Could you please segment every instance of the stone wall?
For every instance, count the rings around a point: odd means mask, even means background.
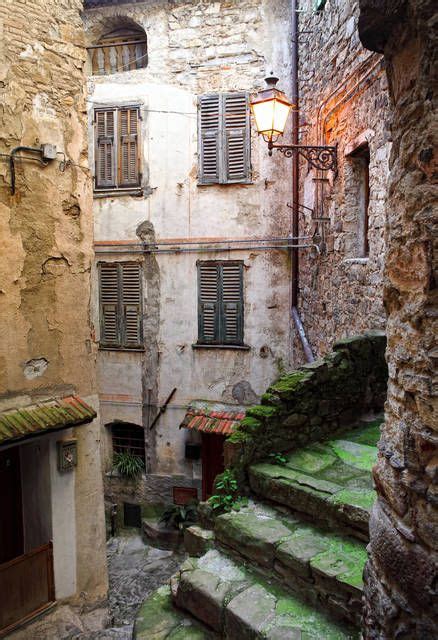
[[[328,0],[322,11],[309,10],[313,3],[301,0],[299,8],[307,10],[299,14],[300,50],[299,73],[301,144],[337,145],[338,173],[315,171],[302,160],[300,201],[306,208],[300,210],[300,235],[313,236],[320,244],[322,254],[306,251],[300,252],[300,286],[299,309],[308,338],[316,356],[326,354],[335,340],[370,329],[385,329],[385,316],[382,300],[386,184],[390,146],[388,90],[381,57],[364,49],[357,35],[358,3],[353,0]],[[365,257],[361,245],[361,207],[360,178],[357,174],[357,163],[351,153],[367,142],[370,154],[369,173],[369,255]],[[296,365],[304,359],[299,350]]]
[[[98,409],[95,369],[95,351],[90,325],[90,270],[93,256],[91,194],[87,157],[85,64],[86,56],[81,18],[82,1],[78,0],[3,0],[0,7],[0,372],[0,411],[63,395],[78,394]],[[67,566],[75,573],[67,589],[61,589],[60,580],[54,582],[58,593],[79,598],[86,605],[106,597],[107,586],[102,481],[100,466],[100,422],[96,421],[66,434],[78,439],[78,469],[67,478],[59,473],[56,463],[56,442],[53,442],[53,475],[51,488],[54,507],[44,513],[55,543],[55,574]],[[15,195],[11,193],[10,153],[17,146],[23,145],[38,148],[45,143],[56,145],[57,157],[42,167],[39,153],[24,150],[17,154]],[[62,536],[63,527],[69,528],[69,536]],[[73,513],[73,522],[66,514]]]
[[[246,465],[269,454],[286,451],[327,438],[344,426],[355,424],[364,413],[382,411],[386,395],[387,373],[385,358],[386,337],[383,333],[375,332],[338,341],[334,346],[333,351],[323,358],[283,376],[272,385],[262,397],[262,404],[248,410],[246,416],[227,443],[228,452],[234,448],[242,456],[241,461]]]
[[[389,384],[385,423],[380,444],[380,453],[374,476],[379,497],[370,522],[370,559],[366,572],[365,637],[370,640],[409,639],[432,639],[438,636],[438,620],[436,607],[438,562],[437,455],[436,341],[437,329],[436,235],[437,231],[436,162],[437,111],[433,99],[436,92],[437,58],[436,3],[430,0],[388,1],[361,0],[360,33],[365,45],[373,50],[384,51],[394,111],[392,126],[393,145],[387,207],[388,215],[388,234],[385,261],[385,303],[388,314],[388,346]]]

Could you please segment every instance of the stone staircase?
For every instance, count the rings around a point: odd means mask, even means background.
[[[247,507],[215,517],[213,526],[215,546],[198,557],[188,557],[172,580],[171,591],[161,595],[161,612],[172,613],[173,626],[151,634],[151,601],[147,601],[140,611],[134,634],[135,638],[143,640],[217,638],[236,640],[263,638],[273,640],[342,640],[359,638],[363,570],[366,559],[369,511],[375,498],[370,471],[376,459],[381,418],[346,430],[333,439],[303,447],[285,455],[281,463],[258,462],[250,466],[248,472],[252,497]],[[159,626],[158,606],[154,606],[152,623]],[[199,531],[199,540],[203,544],[212,537]]]

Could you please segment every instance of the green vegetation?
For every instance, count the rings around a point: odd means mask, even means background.
[[[180,531],[194,524],[198,521],[198,514],[197,503],[193,502],[186,505],[181,505],[171,504],[165,509],[160,519],[160,523],[164,523],[166,527],[180,530]]]
[[[135,479],[144,471],[144,462],[140,457],[133,454],[129,451],[114,453],[113,463],[114,467],[121,476],[130,479]]]
[[[219,513],[234,511],[239,511],[240,509],[248,504],[248,499],[239,495],[239,488],[237,479],[234,471],[227,469],[216,478],[215,487],[215,494],[210,497],[208,501],[214,512]]]

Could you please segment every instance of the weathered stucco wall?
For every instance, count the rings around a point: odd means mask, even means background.
[[[317,356],[325,354],[335,340],[373,328],[384,329],[385,319],[382,298],[386,187],[388,172],[388,159],[391,145],[388,124],[390,113],[387,84],[381,57],[364,49],[357,34],[358,2],[353,0],[329,0],[320,12],[309,11],[299,14],[300,43],[299,84],[302,132],[300,141],[304,144],[338,145],[338,174],[313,170],[303,161],[301,165],[301,203],[309,208],[300,211],[300,232],[313,235],[321,242],[321,255],[307,252],[300,253],[300,292],[299,307],[310,344]],[[365,257],[360,245],[361,207],[360,179],[356,162],[350,154],[366,141],[370,152],[369,175],[369,255]],[[300,9],[313,4],[302,0]]]
[[[434,102],[437,74],[436,2],[424,0],[376,2],[372,0],[361,0],[361,36],[365,45],[373,50],[384,51],[394,110],[392,126],[393,144],[387,207],[388,215],[388,235],[385,262],[385,303],[388,314],[388,345],[389,385],[385,423],[380,444],[380,453],[374,476],[379,497],[370,522],[370,559],[366,572],[365,638],[376,640],[435,638],[438,634],[436,603],[438,563],[437,457],[436,344],[437,329],[436,234],[437,217],[436,176],[436,151],[437,111]]]
[[[280,75],[284,89],[289,91],[290,65],[289,39],[290,10],[288,1],[201,2],[193,1],[169,4],[161,1],[114,6],[100,6],[86,12],[84,18],[89,44],[127,18],[145,29],[148,40],[148,65],[145,69],[89,78],[90,110],[99,105],[141,104],[141,122],[143,189],[142,197],[106,197],[94,199],[95,231],[99,260],[130,260],[129,245],[124,247],[125,255],[115,256],[98,244],[102,242],[139,242],[139,238],[185,240],[284,237],[290,234],[290,167],[281,159],[268,157],[266,145],[252,132],[252,185],[197,185],[197,96],[206,92],[252,91],[262,86],[264,77],[273,69]],[[146,434],[148,467],[153,473],[192,477],[194,484],[199,483],[199,463],[184,461],[184,444],[189,434],[178,428],[189,402],[197,398],[236,403],[253,403],[273,379],[290,364],[290,334],[288,322],[289,288],[289,261],[287,252],[241,250],[142,257],[131,253],[132,258],[144,261],[146,354],[99,352],[99,388],[105,425],[115,419],[146,425],[175,386],[178,391],[153,432]],[[193,349],[191,345],[197,341],[197,283],[196,260],[244,260],[245,341],[250,351]],[[149,396],[153,402],[149,415],[143,405]],[[98,307],[93,315],[98,336]],[[96,276],[94,301],[98,299]],[[108,465],[111,448],[107,441]],[[172,485],[162,478],[167,489]]]
[[[89,322],[90,272],[93,255],[92,205],[87,153],[85,60],[86,56],[80,12],[83,3],[78,0],[67,0],[61,3],[50,0],[5,0],[0,7],[0,379],[0,410],[23,406],[37,401],[74,393],[86,399],[97,409],[95,355]],[[56,468],[56,444],[52,442],[51,478],[52,512],[44,514],[52,524],[52,534],[55,544],[56,587],[61,597],[80,595],[90,603],[105,596],[107,589],[102,487],[100,468],[100,427],[97,419],[90,425],[73,430],[78,442],[79,457],[77,471],[68,475],[68,488],[60,486],[64,480]],[[20,155],[34,158],[16,160],[16,192],[12,196],[9,154],[13,148],[22,145],[39,148],[42,143],[55,144],[60,154],[44,168],[37,162],[38,154],[22,151]]]

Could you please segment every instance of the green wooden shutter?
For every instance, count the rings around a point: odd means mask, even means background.
[[[220,312],[221,340],[222,344],[233,344],[238,345],[243,344],[243,263],[239,262],[222,262],[221,267],[221,308]]]
[[[142,323],[141,312],[142,308],[141,291],[141,269],[139,263],[120,263],[121,275],[121,289],[122,325],[122,345],[126,348],[140,348],[142,345]]]
[[[243,93],[234,93],[223,95],[223,171],[222,182],[227,183],[239,183],[249,181],[250,177],[250,129],[249,106],[248,95]]]
[[[199,151],[199,184],[209,184],[218,183],[220,179],[220,118],[220,97],[218,93],[213,95],[208,95],[200,96],[198,103],[198,129]]]
[[[99,110],[95,112],[95,183],[97,188],[107,188],[116,186],[115,122],[116,110]]]
[[[209,262],[198,262],[198,342],[202,344],[213,344],[219,342],[219,267],[217,263]]]
[[[118,267],[117,263],[99,263],[100,302],[100,345],[110,347],[119,347],[121,343],[120,338],[119,294],[119,282]]]
[[[139,183],[139,166],[138,143],[138,119],[139,113],[137,108],[123,108],[119,110],[119,175],[118,182],[121,187],[137,186]]]

